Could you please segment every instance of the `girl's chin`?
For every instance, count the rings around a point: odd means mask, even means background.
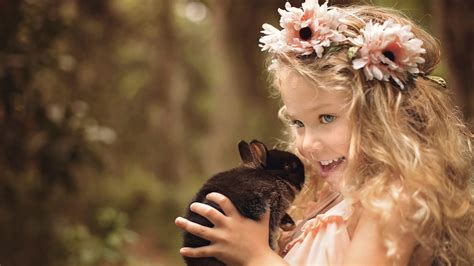
[[[341,182],[343,173],[346,163],[347,162],[344,162],[340,165],[339,165],[335,168],[328,171],[324,171],[324,170],[320,168],[319,170],[320,178],[330,185],[333,190],[335,190],[339,191],[340,189]]]
[[[337,192],[341,191],[341,183],[338,181],[341,179],[333,180],[328,180],[330,179],[324,181],[329,185],[329,186],[332,191],[337,191]]]

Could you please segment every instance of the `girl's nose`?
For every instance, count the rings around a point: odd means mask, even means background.
[[[314,134],[305,134],[304,139],[302,143],[302,149],[307,152],[314,153],[320,152],[323,146],[322,142],[318,136]]]

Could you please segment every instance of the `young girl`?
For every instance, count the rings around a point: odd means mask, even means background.
[[[401,14],[391,9],[368,6],[328,7],[326,3],[320,6],[317,0],[306,0],[300,9],[287,3],[284,10],[279,9],[281,30],[267,24],[263,25],[262,50],[268,51],[271,57],[270,72],[284,104],[278,115],[290,125],[288,147],[305,160],[309,179],[306,189],[294,205],[307,205],[307,211],[295,230],[282,235],[278,255],[268,247],[268,213],[258,222],[242,217],[226,197],[213,192],[207,197],[221,206],[225,215],[204,204],[192,204],[193,211],[209,219],[215,226],[209,229],[181,218],[176,219],[177,226],[194,234],[211,241],[211,245],[195,249],[183,248],[180,254],[191,257],[215,257],[229,265],[330,265],[349,264],[372,265],[436,265],[441,264],[474,265],[473,230],[474,219],[470,179],[472,174],[472,134],[462,121],[459,112],[450,101],[450,92],[441,78],[429,76],[439,61],[440,53],[438,44],[431,36]]]

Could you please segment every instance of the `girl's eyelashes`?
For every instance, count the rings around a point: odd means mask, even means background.
[[[304,127],[303,121],[302,123],[300,120],[292,120],[289,122],[290,126],[293,126],[297,128],[301,128]]]
[[[336,118],[336,116],[332,115],[325,114],[319,116],[319,122],[322,124],[328,124],[333,122]],[[301,128],[304,127],[304,123],[302,121],[298,120],[290,120],[289,123],[290,126],[293,126],[297,128]]]
[[[332,115],[324,114],[325,115],[320,115],[319,117],[319,121],[324,124],[327,124],[333,122],[336,118],[336,117]]]

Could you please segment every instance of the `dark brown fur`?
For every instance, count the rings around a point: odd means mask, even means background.
[[[275,245],[275,233],[278,226],[294,225],[293,220],[285,213],[304,183],[304,167],[302,163],[294,154],[274,149],[268,151],[264,144],[255,140],[249,144],[243,141],[239,142],[239,150],[243,164],[228,171],[217,174],[211,177],[198,192],[191,202],[202,202],[214,207],[223,213],[222,209],[216,204],[205,199],[206,195],[212,192],[218,192],[228,197],[242,215],[254,220],[259,220],[268,207],[270,211],[270,220],[269,227],[270,231],[269,244],[273,249]],[[193,258],[183,257],[188,266],[204,266],[225,265],[220,261],[214,258]],[[199,247],[209,245],[210,242],[185,231],[183,246],[188,247]],[[189,203],[186,218],[192,221],[210,227],[214,226],[205,218],[189,210]]]

